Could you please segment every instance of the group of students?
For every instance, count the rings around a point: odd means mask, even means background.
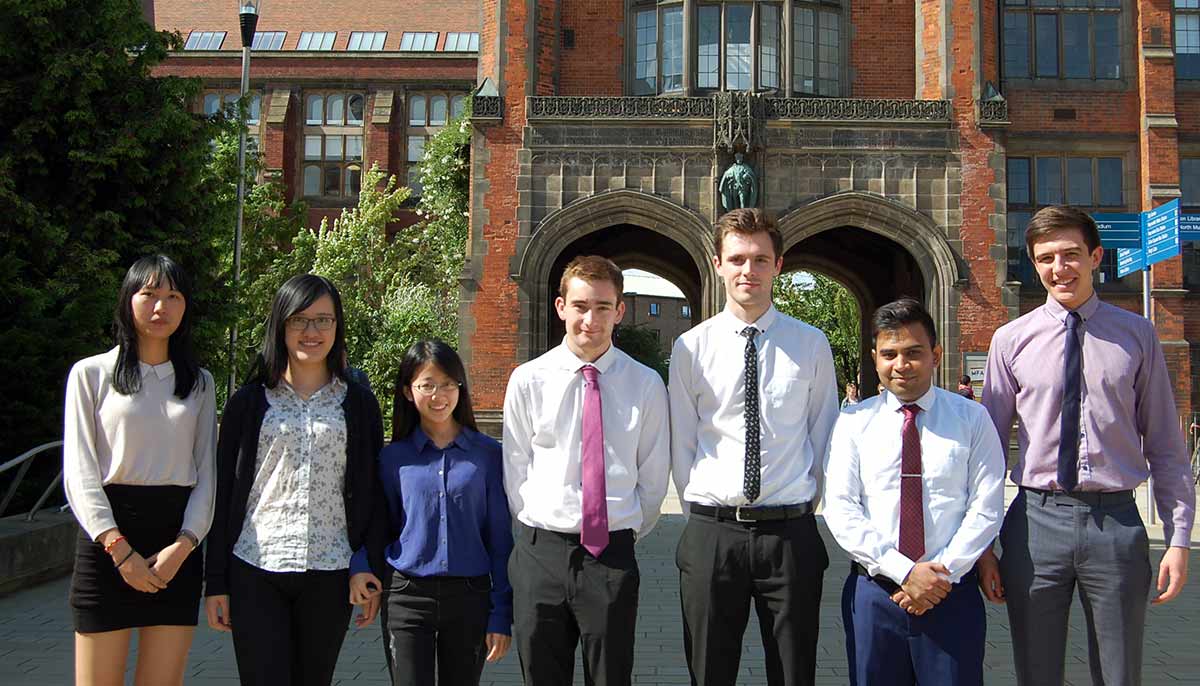
[[[631,684],[640,580],[635,544],[654,527],[672,477],[688,517],[676,551],[687,665],[694,685],[735,685],[752,602],[760,623],[768,684],[814,683],[823,576],[829,561],[813,515],[823,495],[828,528],[853,561],[841,595],[851,684],[982,684],[985,629],[982,598],[1008,604],[1019,685],[1062,684],[1068,612],[1076,585],[1085,608],[1094,683],[1137,685],[1151,576],[1147,537],[1131,492],[1152,473],[1167,546],[1158,574],[1159,603],[1175,597],[1185,583],[1195,495],[1163,355],[1151,323],[1098,300],[1090,277],[1103,254],[1094,222],[1083,212],[1054,206],[1034,215],[1026,245],[1048,294],[1046,304],[998,329],[991,346],[982,406],[932,384],[942,354],[933,320],[920,303],[906,297],[878,308],[872,319],[873,358],[884,392],[839,411],[832,355],[824,334],[772,307],[772,284],[782,269],[782,237],[771,219],[756,209],[733,210],[715,222],[713,265],[725,285],[726,309],[680,336],[671,353],[669,384],[611,344],[624,312],[622,272],[604,257],[580,256],[567,265],[554,306],[567,331],[561,344],[514,370],[505,395],[502,444],[477,431],[463,362],[444,342],[420,341],[405,353],[396,382],[391,442],[384,446],[380,408],[369,387],[347,373],[342,306],[335,286],[313,274],[290,279],[275,296],[252,380],[229,399],[217,430],[213,382],[191,352],[190,281],[179,266],[161,255],[137,261],[125,277],[116,309],[117,348],[75,364],[68,381],[64,453],[66,491],[81,526],[71,597],[75,620],[77,684],[121,684],[133,628],[140,630],[136,684],[181,684],[203,589],[209,626],[232,633],[239,674],[245,684],[329,684],[355,605],[360,628],[381,615],[385,658],[394,684],[478,685],[484,663],[501,659],[515,642],[526,685],[571,684],[578,646],[588,684]],[[1005,449],[1014,417],[1019,420],[1018,497],[1004,515]]]

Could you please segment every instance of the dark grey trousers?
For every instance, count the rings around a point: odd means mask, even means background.
[[[1114,493],[1054,494],[1022,489],[1008,510],[1000,536],[1002,551],[1000,569],[1007,598],[1018,686],[1061,686],[1064,681],[1064,664],[1069,614],[1076,586],[1079,592],[1087,627],[1089,659],[1093,684],[1100,686],[1140,686],[1145,621],[1151,581],[1147,533],[1131,492]]]

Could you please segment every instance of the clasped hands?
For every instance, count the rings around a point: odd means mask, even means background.
[[[919,562],[911,569],[901,586],[892,596],[892,600],[908,613],[919,616],[931,609],[947,597],[952,587],[949,578],[950,571],[940,563],[930,562]]]

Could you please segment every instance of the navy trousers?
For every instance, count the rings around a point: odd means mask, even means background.
[[[842,604],[851,686],[981,686],[983,682],[983,663],[986,627],[983,603],[974,571],[965,576],[942,602],[921,616],[911,615],[894,603],[889,593],[869,578],[852,572],[845,582]]]

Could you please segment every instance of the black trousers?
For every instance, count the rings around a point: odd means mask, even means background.
[[[737,680],[742,644],[752,598],[758,616],[765,653],[765,667],[769,686],[811,686],[814,682],[823,573],[828,566],[828,557],[812,514],[795,519],[755,524],[716,519],[694,513],[690,516],[677,548],[676,561],[679,569],[685,648],[692,684],[704,686],[733,686]]]
[[[394,686],[478,686],[486,655],[485,638],[491,605],[490,599],[491,581],[488,575],[477,577],[410,577],[394,571],[386,601],[381,607],[386,655]]]
[[[634,536],[632,530],[611,531],[609,544],[597,560],[581,546],[578,535],[555,533],[517,523],[514,549],[509,559],[509,577],[514,590],[514,630],[525,686],[561,686],[572,683],[576,645],[582,642],[585,683],[589,686],[627,686],[632,683],[633,652],[640,578],[634,551]]]
[[[242,686],[329,686],[352,613],[349,597],[348,570],[291,572],[269,572],[250,565],[234,556],[231,561],[229,578],[230,610],[236,659]]]

